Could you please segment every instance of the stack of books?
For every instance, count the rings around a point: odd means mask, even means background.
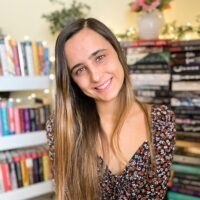
[[[168,200],[185,199],[199,199],[200,195],[200,40],[192,40],[190,41],[181,41],[171,42],[169,49],[171,56],[171,77],[172,81],[171,90],[171,106],[176,116],[177,144],[182,142],[189,145],[182,147],[177,146],[174,158],[174,162],[173,167],[174,172],[173,183],[168,194]]]
[[[172,92],[171,105],[176,115],[177,133],[179,139],[184,139],[196,141],[200,142],[200,82],[200,40],[195,40],[191,41],[173,42],[170,47],[171,55],[171,60],[172,82]]]
[[[167,41],[149,41],[144,42],[130,42],[122,43],[122,47],[125,49],[127,57],[127,63],[129,68],[130,74],[134,89],[137,99],[145,103],[160,104],[165,104],[169,105],[170,101],[169,88],[170,90],[170,67],[169,63],[170,59],[170,53],[165,50],[168,43]]]
[[[199,149],[195,147],[177,147],[176,150],[174,157],[173,170],[174,170],[173,183],[169,193],[168,193],[172,198],[174,194],[174,198],[175,200],[177,195],[182,195],[183,199],[191,199],[194,197],[200,197],[200,149]]]

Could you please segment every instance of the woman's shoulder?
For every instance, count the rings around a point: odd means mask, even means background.
[[[174,149],[176,136],[175,133],[176,132],[175,125],[175,116],[173,111],[166,105],[152,105],[152,113],[151,111],[152,119],[152,132],[153,136],[154,144],[156,147],[156,149],[164,150],[165,149],[167,151],[173,151]]]
[[[151,116],[154,123],[159,123],[157,124],[163,125],[169,123],[175,123],[175,115],[172,109],[168,106],[163,104],[161,105],[157,105],[153,104],[152,106],[151,104]]]

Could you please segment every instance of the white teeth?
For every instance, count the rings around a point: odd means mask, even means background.
[[[111,79],[110,79],[103,84],[97,87],[95,87],[96,89],[101,90],[105,89],[111,82]]]

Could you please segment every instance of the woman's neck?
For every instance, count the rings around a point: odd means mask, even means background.
[[[110,102],[96,102],[97,108],[101,121],[101,122],[105,123],[103,122],[108,122],[113,124],[115,122],[116,118],[118,115],[120,103],[119,102],[119,98],[118,100],[114,100]]]

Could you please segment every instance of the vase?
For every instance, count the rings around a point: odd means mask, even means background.
[[[136,15],[136,21],[139,38],[142,39],[147,40],[158,39],[163,25],[164,24],[164,20],[163,13],[160,11],[156,9],[154,11],[150,12],[146,12],[142,11],[137,17]]]

